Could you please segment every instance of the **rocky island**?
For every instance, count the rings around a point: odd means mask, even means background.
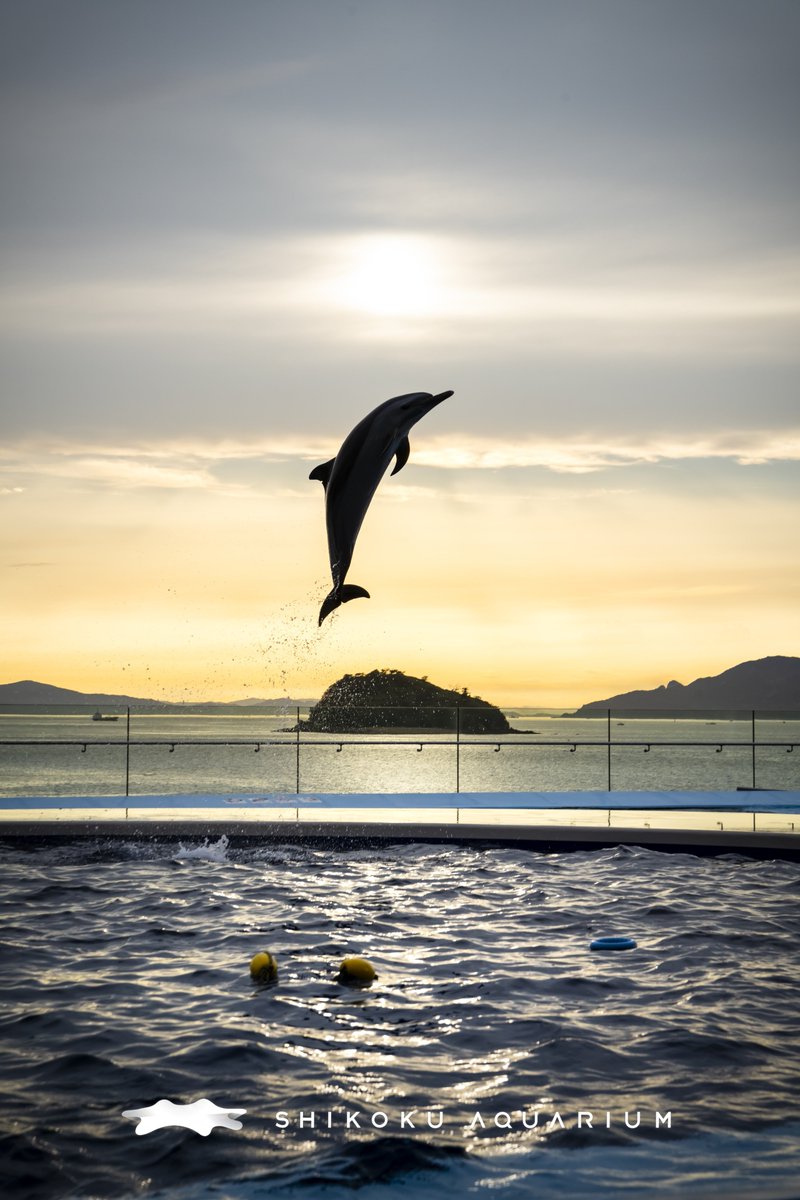
[[[466,688],[459,691],[445,689],[431,683],[427,679],[410,676],[396,670],[382,669],[363,674],[347,674],[331,685],[310,711],[308,719],[300,722],[300,731],[327,733],[379,732],[383,731],[456,733],[457,723],[462,734],[503,734],[513,732],[504,714],[496,707],[480,698],[470,695]]]

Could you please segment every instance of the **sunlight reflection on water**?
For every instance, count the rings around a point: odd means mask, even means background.
[[[256,1198],[280,1183],[308,1191],[313,1181],[364,1178],[372,1194],[425,1196],[431,1168],[446,1191],[555,1196],[555,1182],[571,1196],[663,1195],[665,1185],[684,1192],[702,1174],[707,1195],[732,1196],[732,1163],[739,1163],[737,1185],[784,1186],[797,1145],[787,1127],[797,1097],[800,865],[671,855],[633,849],[567,854],[412,845],[346,852],[288,845],[233,849],[224,840],[201,847],[110,842],[32,852],[4,849],[1,890],[8,919],[0,960],[8,978],[3,1105],[11,1122],[10,1167],[34,1179],[33,1195],[53,1195],[91,1185],[92,1195],[117,1196],[171,1188],[175,1195]],[[242,1131],[203,1139],[176,1129],[133,1140],[119,1113],[164,1097],[186,1102],[202,1096],[248,1110]],[[375,963],[379,978],[366,990],[342,988],[333,977],[346,953],[364,953]],[[254,988],[246,967],[253,952],[266,946],[279,957],[278,983]],[[612,956],[589,953],[592,937],[620,931],[637,939],[637,951]],[[611,1128],[578,1129],[580,1110],[613,1114]],[[311,1111],[335,1115],[332,1129],[301,1127],[297,1114]],[[414,1109],[424,1116],[418,1131],[399,1129],[401,1113]],[[362,1112],[366,1129],[343,1128],[347,1111]],[[655,1130],[654,1113],[673,1113],[672,1129]],[[626,1111],[643,1113],[641,1129],[625,1128]],[[512,1129],[492,1125],[498,1111],[511,1113]],[[427,1112],[443,1114],[442,1130],[427,1128]],[[387,1114],[385,1131],[368,1125],[374,1112]],[[476,1110],[486,1114],[486,1129],[471,1127]],[[538,1110],[542,1119],[535,1130],[521,1124]],[[287,1129],[276,1126],[279,1112],[290,1114]],[[565,1128],[547,1124],[558,1110]]]

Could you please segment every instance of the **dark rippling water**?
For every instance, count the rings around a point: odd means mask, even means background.
[[[4,1016],[1,1156],[13,1198],[161,1196],[176,1200],[253,1200],[265,1196],[362,1196],[413,1200],[451,1193],[504,1197],[799,1196],[800,936],[800,865],[727,856],[708,859],[627,849],[548,855],[519,850],[414,845],[366,850],[230,847],[223,841],[206,847],[109,842],[34,851],[2,850]],[[223,1107],[246,1109],[241,1131],[215,1130],[206,1138],[176,1127],[139,1137],[121,1110],[147,1106],[164,1097],[184,1104],[205,1096]],[[351,990],[333,981],[338,962],[347,952],[368,955],[380,974],[371,989]],[[248,959],[264,947],[280,958],[278,984],[258,987],[249,980]],[[619,933],[637,938],[635,951],[602,955],[588,951],[592,936]],[[578,1128],[578,1112],[593,1112],[593,1128]],[[655,1126],[656,1114],[671,1114],[671,1128]],[[345,1127],[347,1113],[358,1113],[359,1129]],[[414,1129],[401,1127],[401,1114],[413,1112]]]

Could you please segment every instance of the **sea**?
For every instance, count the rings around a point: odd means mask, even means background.
[[[709,858],[625,848],[569,853],[419,844],[348,850],[325,844],[231,846],[223,836],[178,842],[107,840],[34,849],[0,843],[2,1015],[0,1019],[0,1145],[5,1195],[17,1200],[64,1197],[165,1200],[426,1200],[447,1195],[500,1200],[656,1200],[661,1197],[790,1200],[800,1194],[800,864],[727,855]],[[132,1113],[165,1099],[180,1107],[203,1099],[237,1115],[241,1128],[213,1128],[206,1137],[178,1125],[139,1135]],[[368,957],[378,975],[369,987],[348,987],[336,979],[340,961],[350,953]],[[262,949],[278,957],[277,980],[253,983],[247,964]],[[598,936],[628,936],[636,947],[611,953],[590,949]]]
[[[107,710],[116,720],[93,721],[94,710],[0,710],[0,796],[85,796],[255,793],[427,793],[624,790],[685,790],[694,792],[745,789],[800,790],[800,713],[720,716],[696,715],[635,719],[624,713],[586,719],[517,709],[506,714],[514,733],[488,736],[451,733],[419,734],[395,731],[340,735],[297,732],[297,710],[245,709],[212,713],[175,709],[157,713]]]

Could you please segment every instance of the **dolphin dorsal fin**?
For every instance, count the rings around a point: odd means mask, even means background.
[[[396,464],[391,473],[393,475],[397,473],[401,470],[408,460],[410,452],[410,445],[408,437],[406,435],[398,445],[396,453]]]
[[[308,478],[320,480],[323,484],[324,488],[327,489],[328,484],[335,460],[335,458],[317,466],[310,474]]]

